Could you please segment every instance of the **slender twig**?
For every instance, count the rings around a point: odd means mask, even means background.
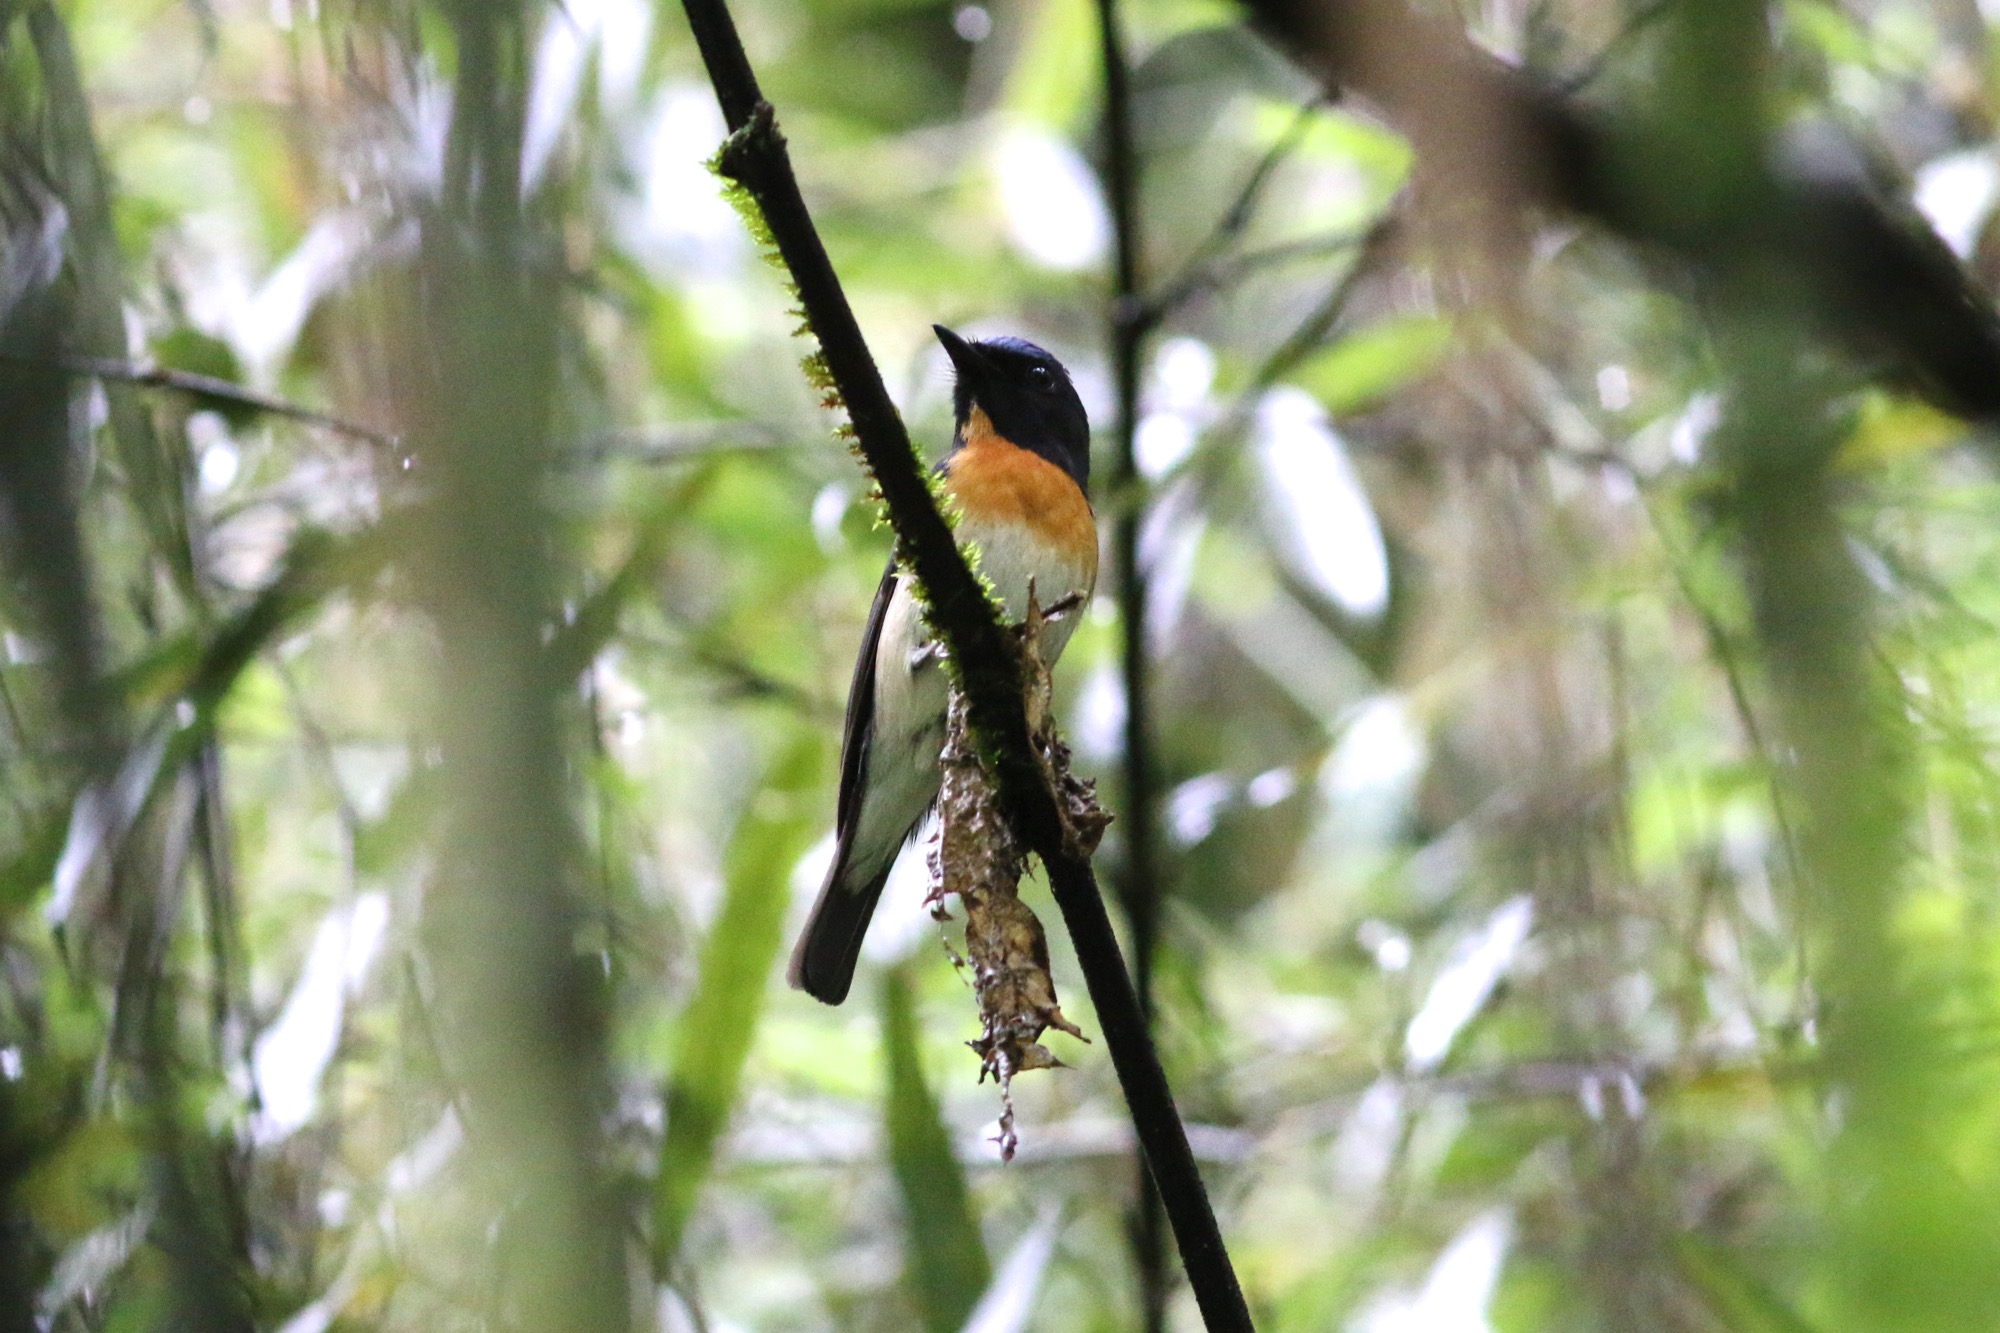
[[[33,754],[30,738],[11,688],[7,683],[4,669],[0,669],[0,713],[4,715],[9,734],[13,741],[15,749],[24,754]],[[17,781],[7,784],[9,797],[18,811],[26,811],[26,805],[21,793],[20,785]]]
[[[1254,407],[1255,398],[1304,363],[1320,346],[1346,311],[1357,286],[1372,269],[1369,261],[1395,238],[1402,223],[1402,212],[1393,203],[1363,234],[1354,260],[1321,300],[1257,369],[1250,380],[1251,394],[1245,401]]]
[[[1032,744],[1025,712],[1021,661],[944,520],[799,191],[772,109],[762,97],[725,0],[684,0],[684,7],[731,133],[719,156],[719,168],[754,198],[820,347],[820,361],[847,408],[858,447],[883,496],[903,557],[925,594],[930,622],[947,648],[973,731],[1023,843],[1041,859],[1075,947],[1135,1128],[1162,1196],[1197,1301],[1210,1329],[1249,1330],[1252,1323],[1088,860],[1078,849]]]
[[[210,1011],[211,1037],[218,1066],[227,1069],[242,1058],[242,1019],[249,1009],[240,926],[240,904],[233,858],[231,822],[223,782],[222,754],[220,744],[210,735],[190,760],[190,773],[195,785],[194,848],[202,871],[205,923],[210,957]]]
[[[1314,115],[1327,101],[1322,93],[1301,106],[1290,124],[1253,167],[1230,206],[1220,215],[1213,229],[1174,275],[1160,284],[1155,292],[1143,301],[1143,318],[1151,324],[1164,320],[1195,295],[1216,282],[1215,275],[1223,256],[1247,229],[1268,184],[1282,164],[1303,140]],[[1116,223],[1115,156],[1108,154],[1112,166],[1114,217]],[[1107,118],[1111,112],[1111,83],[1107,67]],[[1127,102],[1125,141],[1130,144],[1129,106]]]
[[[334,740],[325,728],[289,666],[278,653],[268,653],[265,657],[286,694],[291,719],[305,742],[305,751],[318,769],[333,804],[344,842],[351,846],[360,833],[363,821],[339,771]],[[359,886],[350,857],[348,884],[349,897],[358,896]]]
[[[1124,804],[1123,856],[1113,883],[1129,926],[1136,999],[1149,1034],[1156,1014],[1153,979],[1159,932],[1155,780],[1151,726],[1151,681],[1147,655],[1149,589],[1139,545],[1147,498],[1135,457],[1142,359],[1147,332],[1157,322],[1159,307],[1142,299],[1139,271],[1143,241],[1138,205],[1138,170],[1131,102],[1130,73],[1116,0],[1097,0],[1103,106],[1104,173],[1114,231],[1113,285],[1108,333],[1116,403],[1111,482],[1113,505],[1112,557],[1120,607],[1120,665],[1124,699],[1121,775]],[[1148,1333],[1164,1331],[1170,1285],[1160,1196],[1142,1158],[1129,1225],[1143,1325]]]
[[[414,951],[402,954],[404,992],[414,1018],[413,1024],[423,1053],[437,1074],[437,1085],[451,1113],[457,1117],[460,1125],[469,1135],[483,1126],[446,1050],[432,998],[428,993]]]
[[[1359,240],[1357,253],[1344,271],[1331,283],[1322,297],[1245,379],[1243,386],[1204,434],[1203,443],[1169,475],[1163,485],[1190,475],[1204,491],[1231,465],[1249,431],[1263,395],[1317,352],[1346,312],[1360,281],[1375,269],[1375,259],[1397,238],[1401,225],[1402,211],[1393,203]]]
[[[1655,505],[1649,491],[1642,487],[1639,493],[1648,524],[1665,555],[1669,572],[1684,604],[1701,629],[1710,658],[1722,674],[1736,720],[1766,782],[1773,818],[1779,830],[1787,877],[1794,886],[1803,885],[1805,871],[1800,839],[1782,780],[1783,765],[1760,720],[1745,678],[1745,669],[1725,627],[1697,587],[1689,569],[1693,553],[1683,550]],[[1807,974],[1802,955],[1799,965],[1801,977]],[[1797,941],[1802,952],[1806,941],[1802,932]]]
[[[180,392],[200,400],[294,420],[385,447],[396,447],[400,437],[285,399],[247,388],[227,379],[150,364],[98,357],[64,356],[54,360],[54,368],[71,375]],[[37,364],[29,358],[0,354],[0,360],[17,364]]]
[[[663,428],[617,432],[596,436],[558,451],[558,462],[564,466],[601,464],[612,460],[641,464],[669,464],[703,461],[720,456],[787,451],[808,447],[807,438],[772,421],[720,421],[680,423]]]
[[[241,1274],[248,1269],[247,1232],[241,1225],[240,1195],[223,1156],[179,1113],[182,1060],[175,1015],[179,982],[165,967],[166,952],[185,899],[187,855],[194,830],[194,801],[177,801],[157,818],[140,821],[118,873],[130,876],[122,891],[131,895],[115,991],[116,1015],[111,1040],[128,1042],[125,1054],[153,1146],[147,1168],[160,1205],[159,1245],[169,1258],[172,1325],[228,1333],[249,1333],[254,1326]]]
[[[1196,297],[1211,291],[1217,291],[1261,271],[1304,260],[1323,258],[1350,249],[1365,240],[1366,231],[1342,231],[1269,245],[1233,255],[1219,255],[1192,264],[1147,300],[1147,311],[1155,324],[1167,319]]]

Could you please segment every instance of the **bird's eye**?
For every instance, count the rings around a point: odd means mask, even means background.
[[[1041,365],[1036,365],[1030,368],[1028,377],[1032,385],[1037,389],[1043,391],[1052,391],[1055,387],[1055,377],[1053,373],[1048,367]]]

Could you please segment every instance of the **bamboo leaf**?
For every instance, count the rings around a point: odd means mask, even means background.
[[[656,1270],[664,1271],[673,1261],[739,1094],[741,1078],[763,1008],[768,979],[781,949],[789,873],[818,830],[823,814],[816,800],[821,768],[821,742],[818,727],[793,728],[734,830],[726,860],[724,900],[703,951],[697,992],[681,1019],[666,1094],[666,1129],[654,1196],[654,1251]]]
[[[884,976],[881,998],[884,1052],[888,1075],[884,1110],[889,1156],[904,1208],[906,1276],[927,1329],[934,1333],[949,1333],[962,1327],[992,1278],[991,1264],[982,1239],[964,1173],[942,1119],[940,1104],[924,1078],[911,980],[907,968],[898,968]]]

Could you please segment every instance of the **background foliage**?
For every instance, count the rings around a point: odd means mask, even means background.
[[[782,987],[777,962],[829,855],[837,731],[851,657],[889,541],[798,365],[787,294],[704,169],[722,126],[677,8],[623,0],[517,7],[387,0],[0,3],[1,666],[0,1319],[9,1328],[1126,1329],[1144,1324],[1129,1127],[1102,1047],[1052,1039],[1071,1067],[1017,1083],[1022,1156],[1003,1169],[988,1140],[999,1104],[963,1045],[978,1023],[905,860],[849,1005],[829,1011]],[[1157,786],[1158,1035],[1254,1309],[1268,1329],[1988,1329],[2000,1321],[2000,791],[1991,760],[2000,691],[2000,560],[1988,439],[1817,343],[1772,273],[1701,288],[1663,256],[1554,217],[1509,236],[1361,103],[1334,102],[1216,0],[1130,0],[1137,263],[1146,316],[1133,486],[1099,492],[1100,515],[1138,514]],[[1087,0],[754,0],[737,14],[848,292],[920,441],[949,438],[948,371],[928,325],[1033,337],[1072,366],[1104,440],[1116,422],[1097,15]],[[1582,102],[1658,112],[1650,151],[1699,168],[1726,210],[1736,147],[1912,200],[1979,275],[1992,272],[1994,49],[1984,13],[1962,2],[1505,1],[1434,12]],[[1105,587],[1061,668],[1067,732],[1123,811],[1120,588]],[[1081,980],[1054,940],[1066,1012],[1095,1032]],[[1114,876],[1131,855],[1125,818],[1100,857]]]

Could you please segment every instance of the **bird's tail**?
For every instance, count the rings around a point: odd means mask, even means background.
[[[867,879],[855,879],[847,847],[842,845],[793,951],[787,975],[790,984],[828,1005],[839,1005],[848,994],[866,931],[895,860],[894,854]]]

